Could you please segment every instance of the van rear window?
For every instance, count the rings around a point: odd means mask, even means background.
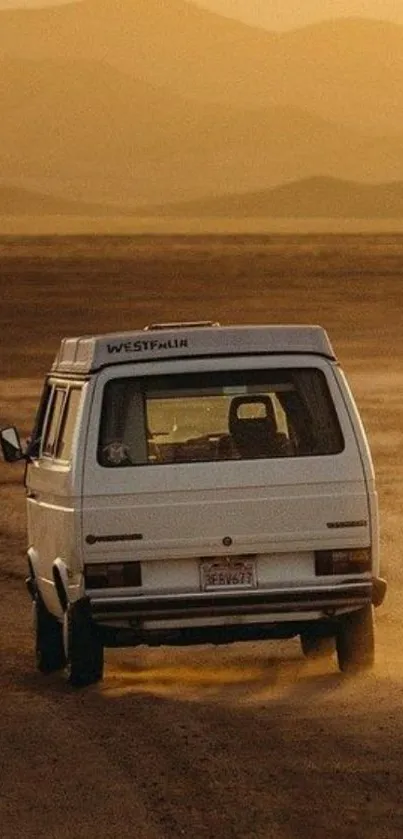
[[[123,378],[110,381],[104,389],[98,452],[98,463],[107,468],[147,465],[334,455],[344,449],[343,437],[324,374],[317,369],[299,368],[275,370],[209,372],[141,378]]]

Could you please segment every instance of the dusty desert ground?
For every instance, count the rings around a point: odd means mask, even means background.
[[[25,560],[24,494],[21,469],[0,464],[0,833],[7,839],[104,839],[112,837],[150,839],[399,839],[403,834],[403,614],[401,547],[403,532],[403,237],[383,236],[159,237],[111,238],[0,239],[0,359],[0,425],[15,421],[25,435],[29,430],[41,381],[63,334],[136,328],[152,320],[217,318],[222,322],[317,322],[327,327],[353,386],[373,448],[381,505],[383,570],[390,583],[387,601],[377,614],[377,664],[372,674],[353,679],[339,675],[335,662],[305,663],[296,642],[173,649],[108,651],[104,683],[75,693],[61,676],[44,677],[34,671],[28,595],[24,588]]]

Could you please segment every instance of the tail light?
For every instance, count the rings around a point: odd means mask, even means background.
[[[371,570],[372,562],[371,547],[366,548],[325,550],[315,552],[315,575],[320,576],[354,574],[364,573]]]
[[[142,585],[141,568],[141,563],[135,561],[124,563],[93,563],[85,566],[85,580],[87,589],[119,588],[130,587],[138,587]]]

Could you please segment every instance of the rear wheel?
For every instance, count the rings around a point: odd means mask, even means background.
[[[63,632],[67,663],[66,667],[69,681],[72,686],[83,687],[100,681],[103,677],[104,657],[104,650],[98,631],[91,618],[89,602],[85,599],[73,604],[69,604],[65,614]]]
[[[337,654],[339,667],[342,672],[356,672],[370,668],[374,665],[375,650],[373,606],[369,604],[363,608],[348,614],[341,618],[337,631],[336,640]]]
[[[63,629],[61,624],[51,612],[47,608],[39,592],[36,591],[33,602],[33,620],[35,644],[35,655],[37,668],[43,673],[50,673],[65,668],[66,660],[63,641]]]
[[[300,635],[301,648],[304,655],[307,659],[315,659],[325,657],[330,657],[335,652],[335,640],[333,636],[325,636],[320,634],[317,629],[310,629],[302,632]]]

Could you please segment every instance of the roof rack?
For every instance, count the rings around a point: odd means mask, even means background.
[[[157,323],[153,323],[144,327],[142,331],[153,331],[175,329],[180,329],[211,327],[216,327],[220,326],[220,323],[215,321],[195,321],[191,322],[175,322]]]

